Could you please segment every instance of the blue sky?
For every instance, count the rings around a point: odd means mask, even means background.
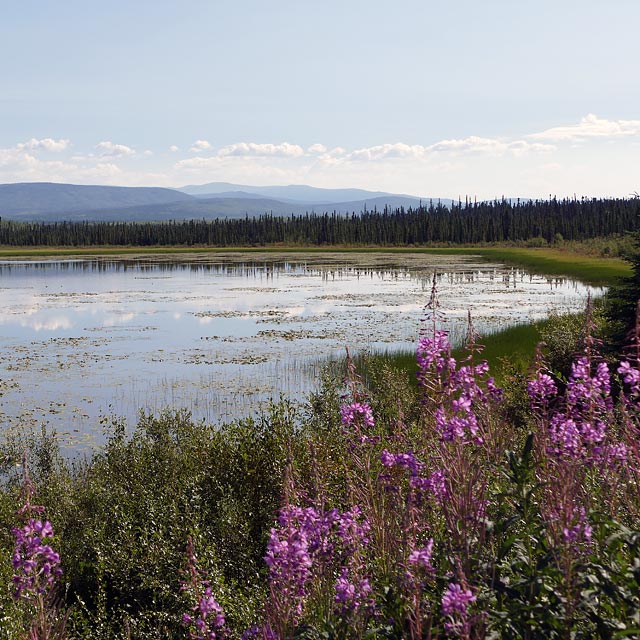
[[[624,195],[640,190],[640,3],[635,0],[538,2],[443,0],[350,1],[220,0],[175,2],[138,0],[99,2],[26,0],[3,7],[0,29],[0,182],[34,181],[171,186],[216,181],[256,184],[303,183],[326,187],[358,187],[443,197],[473,196]]]

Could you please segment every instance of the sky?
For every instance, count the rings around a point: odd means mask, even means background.
[[[296,184],[341,188],[352,187],[431,197],[471,197],[626,196],[640,190],[640,3],[636,0],[537,0],[529,3],[510,0],[217,0],[62,0],[26,0],[3,3],[0,33],[0,183],[45,181],[84,184],[175,187],[219,181],[253,185]]]

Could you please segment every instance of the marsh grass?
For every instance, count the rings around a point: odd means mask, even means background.
[[[496,379],[500,384],[515,370],[525,372],[532,367],[536,348],[541,341],[543,333],[553,325],[554,317],[527,324],[521,324],[505,328],[479,338],[478,345],[482,346],[482,358],[487,360]],[[353,358],[366,378],[369,368],[375,368],[384,363],[393,368],[407,373],[413,384],[417,386],[417,374],[418,370],[414,349],[376,351],[368,354],[358,354]],[[451,352],[456,359],[465,357],[465,347],[461,345]],[[339,365],[337,361],[332,370],[337,372]],[[577,318],[583,314],[574,314]]]

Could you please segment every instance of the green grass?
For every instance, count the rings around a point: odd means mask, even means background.
[[[536,249],[528,248],[477,248],[469,251],[486,259],[516,264],[538,272],[550,275],[561,275],[574,277],[588,283],[599,284],[610,284],[620,278],[629,276],[633,273],[630,264],[619,258],[605,258],[586,255],[566,250],[551,248]]]
[[[541,332],[548,324],[550,320],[541,320],[533,323],[517,325],[503,329],[486,336],[482,336],[478,342],[483,348],[478,360],[487,360],[490,366],[491,373],[500,385],[503,381],[506,365],[512,366],[519,370],[526,371],[532,364],[536,348],[541,339]],[[372,354],[373,361],[379,358],[396,368],[408,372],[411,380],[416,380],[417,371],[416,354],[414,349],[395,352],[381,352]],[[453,349],[452,355],[459,361],[469,353],[463,348]],[[366,368],[366,364],[360,360],[357,364]]]

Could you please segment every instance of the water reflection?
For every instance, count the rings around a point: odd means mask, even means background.
[[[320,254],[301,257],[233,254],[221,257],[197,256],[186,259],[109,259],[0,262],[0,418],[7,429],[18,422],[37,424],[44,422],[66,431],[71,442],[84,435],[100,441],[99,415],[111,412],[123,415],[133,424],[140,408],[157,411],[167,405],[188,407],[196,416],[211,420],[247,414],[260,401],[280,393],[299,396],[314,385],[316,363],[328,355],[344,353],[345,345],[354,350],[411,348],[414,344],[435,275],[443,315],[454,338],[465,334],[467,312],[471,309],[477,329],[483,334],[511,324],[543,317],[552,309],[571,310],[583,308],[588,291],[597,296],[601,291],[564,278],[538,276],[519,269],[452,256],[373,254]]]

